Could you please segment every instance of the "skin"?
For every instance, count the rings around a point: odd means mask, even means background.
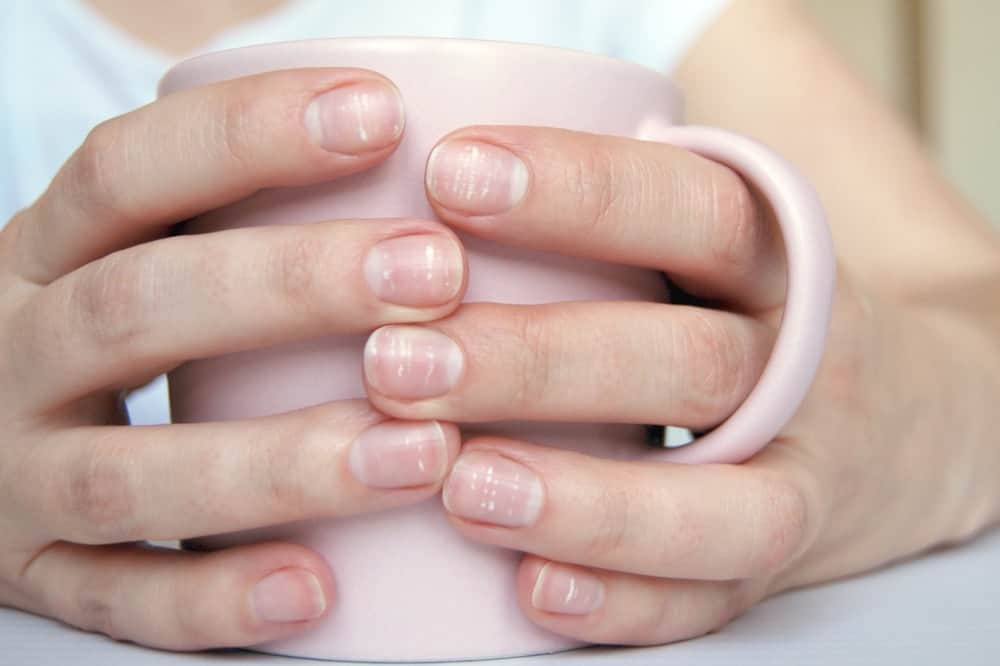
[[[284,4],[283,0],[216,0],[206,3],[195,0],[178,0],[169,4],[149,3],[135,3],[128,0],[83,0],[110,21],[128,32],[146,44],[174,56],[184,56],[210,40],[217,33],[246,21],[257,19],[280,8]]]
[[[807,401],[779,436],[760,454],[743,465],[684,466],[614,462],[485,435],[459,442],[455,423],[511,418],[671,423],[703,429],[722,422],[751,388],[764,362],[780,315],[784,268],[771,219],[730,170],[669,146],[541,128],[475,127],[442,138],[441,145],[477,145],[524,163],[528,187],[512,207],[485,200],[456,204],[441,160],[431,161],[427,195],[441,222],[404,220],[229,231],[202,243],[163,236],[171,224],[264,186],[313,183],[367,168],[390,154],[398,138],[348,154],[320,148],[303,123],[310,99],[344,83],[380,82],[374,73],[320,69],[264,75],[174,95],[95,129],[38,202],[17,215],[0,235],[0,393],[5,434],[0,451],[0,602],[126,639],[176,649],[249,644],[301,631],[335,602],[334,575],[317,555],[295,545],[267,544],[212,553],[161,552],[121,542],[182,537],[320,515],[343,515],[419,501],[441,490],[454,527],[469,539],[524,550],[516,591],[526,616],[552,631],[594,642],[643,645],[670,642],[715,630],[768,595],[865,571],[946,544],[963,542],[1000,521],[1000,416],[1000,243],[939,175],[907,129],[843,64],[792,4],[775,2],[736,2],[697,43],[676,74],[686,91],[691,119],[753,134],[797,162],[817,187],[830,215],[841,266],[828,351]],[[359,257],[381,239],[424,234],[453,240],[449,227],[492,240],[664,270],[693,297],[693,304],[586,303],[531,306],[480,304],[457,307],[462,290],[402,307],[373,297]],[[191,357],[352,328],[374,331],[365,360],[370,402],[337,403],[251,422],[124,429],[119,408],[120,391]],[[392,489],[362,484],[349,460],[362,432],[387,419],[442,422],[443,448],[434,478]],[[450,388],[386,374],[384,336],[408,334],[455,345],[463,360]],[[264,622],[251,590],[269,574],[292,571],[303,609],[321,593],[312,619]],[[497,500],[513,508],[506,520],[478,512],[469,473],[493,467]],[[187,289],[208,263],[219,268],[216,288],[194,305]],[[241,498],[206,511],[185,499],[199,494]],[[154,317],[158,309],[200,326],[196,337]],[[311,277],[289,299],[288,272]],[[654,378],[633,369],[653,365],[670,369]],[[205,315],[223,308],[239,323]],[[732,76],[732,53],[740,53],[740,77]],[[278,448],[290,464],[268,466]],[[475,344],[489,330],[497,345]]]

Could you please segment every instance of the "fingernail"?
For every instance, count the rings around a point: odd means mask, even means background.
[[[291,568],[278,571],[267,576],[258,582],[253,589],[251,597],[252,608],[256,617],[262,621],[272,623],[288,623],[305,621],[319,617],[326,609],[326,601],[322,587],[315,575],[305,569]]]
[[[448,457],[444,430],[437,422],[421,423],[395,422],[383,422],[366,430],[354,441],[349,458],[349,466],[355,477],[368,486],[379,488],[397,488],[434,483],[443,477]]]
[[[427,188],[431,195],[441,206],[469,215],[488,215],[501,213],[517,205],[525,195],[529,180],[527,167],[514,153],[491,144],[470,141],[454,140],[440,144],[432,151],[428,163],[426,177]]]
[[[400,399],[421,399],[442,395],[455,386],[464,367],[464,357],[458,345],[447,336],[434,330],[415,326],[387,326],[378,330],[369,337],[364,350],[364,371],[368,384],[381,394]]]
[[[452,469],[443,491],[443,503],[450,513],[469,520],[509,527],[521,527],[533,524],[539,516],[543,503],[544,494],[542,484],[538,476],[526,466],[498,455],[479,452],[470,452],[459,457]]]
[[[532,592],[531,603],[534,608],[547,612],[576,615],[583,615],[591,612],[603,605],[605,593],[604,584],[599,578],[578,568],[559,565],[550,562],[544,565],[538,575]]]
[[[311,101],[306,110],[304,120],[308,132],[313,141],[326,150],[346,154],[357,154],[384,148],[398,139],[401,135],[404,122],[404,109],[402,100],[397,90],[390,85],[370,81],[366,81],[335,88],[319,95]]]
[[[371,289],[380,300],[400,305],[422,307],[444,304],[456,297],[462,282],[463,257],[457,242],[450,237],[442,234],[420,234],[393,238],[382,241],[371,248],[364,262],[364,275]]]

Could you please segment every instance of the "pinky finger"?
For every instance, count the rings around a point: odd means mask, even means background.
[[[312,626],[329,608],[335,588],[327,563],[317,554],[300,546],[278,543],[257,544],[210,553],[198,553],[161,549],[140,545],[87,546],[58,542],[39,554],[24,573],[25,610],[53,617],[74,626],[118,639],[170,650],[189,650],[247,646],[288,636]]]
[[[590,643],[625,645],[657,645],[693,638],[719,629],[744,611],[752,600],[748,581],[703,581],[656,578],[547,561],[533,556],[527,556],[522,561],[518,576],[518,595],[520,606],[532,621],[550,631]]]

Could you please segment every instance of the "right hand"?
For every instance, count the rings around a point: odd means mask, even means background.
[[[456,309],[465,287],[464,253],[455,235],[437,222],[414,220],[350,220],[169,237],[170,225],[269,187],[311,184],[369,168],[392,154],[402,134],[402,106],[394,85],[370,71],[308,68],[259,75],[180,92],[96,127],[35,203],[14,216],[0,237],[0,602],[130,641],[171,649],[241,646],[284,637],[310,627],[335,602],[334,576],[321,556],[299,545],[270,543],[199,553],[153,548],[142,541],[183,539],[317,517],[341,516],[413,503],[435,495],[459,445],[458,431],[450,424],[389,421],[362,400],[335,402],[276,416],[236,422],[128,427],[122,400],[125,391],[188,360],[323,335],[369,331],[384,324],[435,320]]]

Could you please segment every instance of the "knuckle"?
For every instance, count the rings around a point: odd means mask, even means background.
[[[175,583],[172,598],[168,602],[172,607],[170,615],[175,628],[175,636],[172,643],[179,647],[187,649],[203,649],[217,646],[220,638],[218,634],[218,618],[210,605],[205,603],[204,594],[205,587],[193,584],[190,580],[183,583]]]
[[[514,352],[520,361],[520,372],[510,375],[515,382],[512,399],[513,405],[520,409],[531,411],[535,409],[543,397],[548,393],[552,379],[552,351],[549,328],[539,313],[533,308],[526,308],[517,315],[515,333],[518,342]]]
[[[570,204],[580,213],[577,218],[583,232],[593,231],[606,226],[615,218],[614,214],[618,201],[616,168],[614,158],[605,150],[595,147],[588,150],[578,160],[564,160],[564,165],[562,189],[570,199]]]
[[[759,582],[743,579],[738,579],[720,582],[722,597],[721,607],[717,613],[711,627],[711,631],[718,631],[745,613],[753,604],[756,597],[752,589]]]
[[[71,523],[76,527],[77,534],[72,535],[74,541],[81,543],[109,543],[134,540],[140,537],[138,526],[136,522],[136,490],[135,467],[129,463],[129,452],[105,442],[87,447],[70,462],[66,471],[65,481],[59,484],[57,491],[61,510],[72,519]]]
[[[583,546],[583,556],[586,561],[598,563],[614,562],[620,559],[621,553],[629,547],[628,538],[635,508],[628,490],[621,487],[614,487],[610,483],[608,487],[602,489],[594,506],[595,512],[592,529]]]
[[[758,547],[748,563],[748,576],[772,575],[782,570],[801,552],[809,534],[809,504],[805,492],[790,482],[774,478],[763,478],[757,492],[760,503],[760,539]]]
[[[258,159],[261,145],[265,136],[260,98],[254,95],[233,95],[224,100],[216,129],[216,138],[226,158],[239,167],[259,168]]]
[[[128,151],[122,136],[123,130],[119,120],[112,119],[99,124],[92,129],[68,165],[68,173],[74,198],[87,203],[106,216],[131,218],[125,190],[121,186],[123,175],[128,172]]]
[[[8,266],[14,274],[19,276],[27,282],[40,286],[51,281],[46,275],[45,251],[41,247],[47,240],[43,234],[35,233],[39,229],[36,220],[45,216],[40,210],[51,201],[51,196],[44,195],[29,206],[16,211],[5,225],[0,227],[0,265]]]
[[[277,298],[296,307],[303,308],[320,317],[331,309],[324,307],[324,296],[327,292],[320,283],[321,272],[318,267],[330,264],[327,260],[328,250],[326,242],[316,234],[306,234],[284,239],[275,243],[269,259],[270,267],[267,272],[272,290]]]
[[[661,507],[670,527],[668,533],[663,535],[659,547],[651,549],[655,559],[652,565],[656,572],[667,576],[672,572],[689,570],[696,565],[705,549],[708,540],[706,532],[707,525],[704,518],[687,502],[675,497],[659,500],[657,505]]]
[[[74,600],[70,615],[67,619],[70,623],[86,630],[100,633],[117,640],[125,637],[117,621],[114,607],[110,600],[107,588],[107,581],[98,577],[84,580],[80,585]]]
[[[620,627],[619,635],[608,637],[611,641],[629,645],[655,645],[662,644],[685,638],[676,626],[675,615],[673,606],[675,602],[669,594],[662,594],[629,619],[628,623]]]
[[[676,638],[693,638],[720,631],[745,612],[750,604],[746,590],[748,581],[742,580],[730,580],[709,583],[714,589],[706,589],[704,596],[704,607],[700,613],[692,614],[687,626],[682,628],[682,634]]]
[[[97,347],[119,347],[131,345],[146,332],[147,313],[150,306],[148,299],[157,289],[159,267],[149,253],[138,247],[110,255],[81,272],[70,296],[82,328]]]
[[[683,374],[684,386],[678,388],[677,395],[683,396],[683,408],[695,425],[713,425],[728,415],[742,397],[743,389],[751,385],[754,378],[749,377],[751,346],[736,331],[735,327],[726,325],[725,321],[696,309],[685,309],[686,317],[676,329],[674,357],[675,363],[688,365],[689,371]]]
[[[165,285],[177,285],[196,278],[199,291],[205,295],[207,300],[218,303],[229,303],[246,281],[246,256],[234,248],[234,244],[223,242],[219,243],[196,240],[190,237],[169,238],[159,241],[161,248],[170,248],[174,266],[184,266],[184,273]]]
[[[755,250],[762,246],[766,229],[759,218],[757,205],[748,187],[738,175],[728,169],[710,179],[708,186],[708,194],[712,228],[709,244],[709,258],[713,265],[729,273],[745,276],[751,272],[756,254]]]

